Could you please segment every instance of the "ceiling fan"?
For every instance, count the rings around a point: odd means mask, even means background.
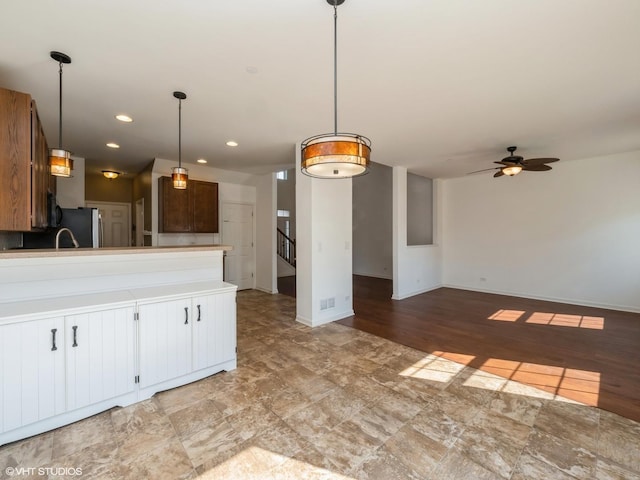
[[[470,173],[477,173],[490,170],[499,170],[494,174],[494,178],[499,177],[504,175],[509,176],[514,176],[523,171],[547,171],[552,169],[552,167],[546,164],[559,161],[559,158],[534,158],[525,160],[522,156],[513,155],[517,148],[516,146],[511,146],[506,149],[511,154],[500,161],[495,161],[494,163],[502,165],[501,167],[497,167],[471,172]]]

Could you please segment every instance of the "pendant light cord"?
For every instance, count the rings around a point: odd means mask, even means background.
[[[337,90],[337,2],[334,1],[334,133],[337,137],[338,129],[338,120],[337,105],[338,101]]]
[[[59,140],[58,145],[61,150],[62,148],[62,71],[63,67],[62,66],[62,62],[59,62]]]
[[[182,100],[180,98],[179,100],[179,168],[181,168],[181,104]]]

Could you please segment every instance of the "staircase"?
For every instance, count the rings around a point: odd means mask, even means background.
[[[295,241],[289,237],[279,228],[277,228],[277,253],[284,261],[290,265],[295,268],[296,264],[296,254]]]

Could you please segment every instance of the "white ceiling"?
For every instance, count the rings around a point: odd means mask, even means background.
[[[324,0],[108,0],[3,0],[0,6],[0,86],[27,92],[35,98],[50,146],[57,146],[58,112],[58,65],[48,56],[51,49],[69,54],[73,61],[64,68],[63,147],[86,159],[87,172],[110,168],[134,174],[155,157],[178,160],[178,102],[171,93],[180,89],[189,96],[183,103],[183,163],[188,164],[203,156],[214,167],[257,173],[293,166],[295,144],[309,136],[333,131],[333,8]],[[373,141],[372,160],[383,164],[407,166],[411,172],[435,178],[457,176],[486,167],[507,155],[505,147],[517,144],[523,157],[560,157],[562,161],[640,149],[640,0],[347,0],[339,9],[339,130],[367,135]],[[133,116],[134,124],[122,124],[113,118],[119,112]],[[104,145],[111,140],[122,146],[115,152]],[[224,145],[230,138],[241,144],[233,149]]]

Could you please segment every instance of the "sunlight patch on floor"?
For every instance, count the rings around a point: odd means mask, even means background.
[[[501,309],[496,312],[487,319],[493,320],[513,322],[517,321],[526,311],[511,310],[507,310]]]
[[[604,330],[604,317],[596,317],[565,314],[559,314],[539,312],[534,312],[526,321],[526,323],[535,324],[559,326],[590,329],[600,330]]]
[[[450,381],[461,371],[465,368],[464,364],[459,363],[432,355],[428,355],[413,364],[399,373],[402,376],[445,383]]]
[[[210,469],[198,476],[199,479],[212,480],[242,480],[252,478],[264,480],[288,478],[292,479],[307,478],[315,478],[329,480],[353,480],[353,479],[320,467],[261,448],[252,445],[217,466]]]
[[[568,314],[563,314],[548,312],[534,312],[523,321],[529,324],[559,326],[599,330],[603,330],[605,321],[604,317],[587,316]],[[516,322],[522,319],[526,312],[517,310],[500,309],[487,318],[491,320],[509,322]]]
[[[581,403],[597,406],[600,388],[600,373],[591,371],[547,365],[493,358],[486,359],[478,370],[465,367],[477,357],[453,352],[438,351],[428,355],[398,373],[402,376],[448,384],[464,371],[467,376],[462,385],[471,388],[477,388],[545,399]]]

